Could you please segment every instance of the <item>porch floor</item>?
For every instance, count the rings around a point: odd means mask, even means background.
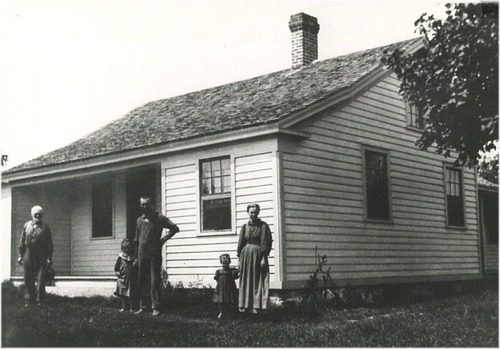
[[[55,286],[46,286],[46,291],[52,294],[70,297],[80,297],[103,296],[113,296],[116,286],[116,276],[89,277],[79,276],[57,276],[55,279]],[[23,284],[23,277],[12,277],[11,282],[16,286]]]

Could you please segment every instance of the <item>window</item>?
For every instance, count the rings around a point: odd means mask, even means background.
[[[407,120],[408,126],[416,128],[423,129],[424,127],[424,120],[422,111],[418,109],[415,105],[412,105],[408,102],[406,102],[406,108]]]
[[[220,158],[201,161],[200,167],[201,175],[200,174],[201,182],[200,190],[201,200],[201,231],[208,231],[231,230],[231,182],[230,159],[229,157]]]
[[[92,190],[92,238],[112,237],[112,182],[94,183]]]
[[[365,165],[366,215],[367,219],[380,220],[390,220],[389,182],[388,181],[388,177],[387,154],[381,152],[377,152],[369,150],[365,150]]]
[[[464,226],[465,223],[464,218],[463,195],[462,180],[462,170],[450,167],[445,167],[445,184],[446,190],[447,212],[447,224],[450,226]]]

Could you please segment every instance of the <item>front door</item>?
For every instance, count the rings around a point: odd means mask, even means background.
[[[133,239],[135,235],[136,223],[138,217],[142,214],[139,205],[139,197],[146,196],[150,197],[153,204],[155,203],[157,184],[159,172],[157,168],[145,168],[132,171],[127,175],[126,188],[127,232],[127,238]]]

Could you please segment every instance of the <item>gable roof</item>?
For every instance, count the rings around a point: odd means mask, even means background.
[[[123,117],[113,121],[100,129],[68,145],[7,170],[3,174],[10,174],[123,152],[145,148],[254,126],[280,121],[318,102],[354,85],[360,80],[381,67],[381,60],[386,50],[391,51],[397,48],[405,50],[413,47],[420,42],[421,38],[409,40],[334,58],[315,62],[299,69],[288,69],[250,79],[147,103],[131,111]]]

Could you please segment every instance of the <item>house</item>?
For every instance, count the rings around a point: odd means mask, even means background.
[[[213,275],[219,264],[218,255],[229,252],[235,263],[239,229],[248,219],[245,206],[255,201],[261,205],[261,218],[271,226],[274,243],[270,257],[271,289],[304,288],[315,267],[315,249],[327,256],[335,283],[340,286],[473,279],[480,279],[485,272],[484,255],[491,258],[495,253],[483,253],[478,214],[478,179],[473,169],[452,167],[450,159],[414,147],[420,131],[417,116],[401,97],[397,78],[380,63],[384,52],[400,48],[411,54],[425,44],[419,38],[317,62],[317,36],[319,25],[316,18],[300,13],[291,17],[289,24],[292,34],[292,68],[250,79],[145,104],[74,143],[8,170],[2,174],[2,209],[9,213],[3,221],[3,241],[11,245],[11,253],[4,265],[13,280],[20,280],[21,268],[15,264],[17,241],[32,204],[44,206],[46,220],[52,226],[55,248],[54,259],[58,286],[67,291],[113,289],[113,268],[122,238],[133,236],[139,197],[144,194],[152,195],[157,208],[180,227],[181,232],[166,244],[164,265],[170,283],[186,286],[214,286]]]

